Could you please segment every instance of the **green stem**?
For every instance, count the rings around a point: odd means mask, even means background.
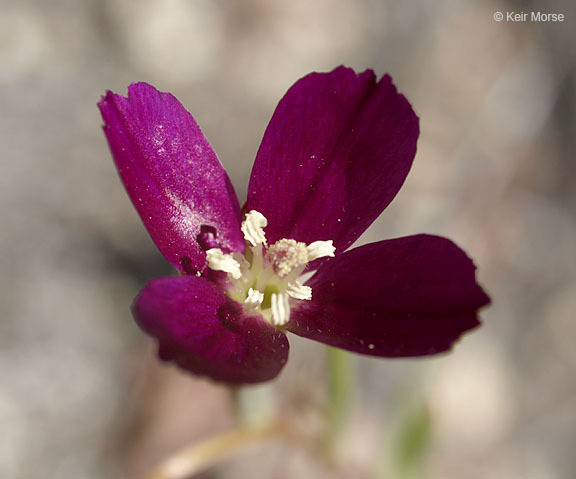
[[[337,456],[337,449],[340,442],[341,436],[349,416],[353,397],[352,393],[353,383],[353,367],[350,354],[340,349],[329,347],[327,349],[327,362],[329,379],[328,418],[328,425],[325,443],[325,450],[329,459],[333,462]]]
[[[386,425],[386,431],[383,438],[379,463],[376,476],[382,479],[399,479],[424,478],[425,464],[431,443],[433,431],[433,418],[424,395],[423,386],[420,377],[422,370],[417,368],[416,371],[408,371],[403,380],[396,388],[396,396],[390,406],[390,417]]]
[[[269,421],[276,414],[273,394],[274,392],[268,383],[263,385],[238,387],[230,389],[232,399],[234,406],[234,411],[238,425],[243,426]]]

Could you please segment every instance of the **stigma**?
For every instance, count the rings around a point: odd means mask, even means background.
[[[206,251],[206,265],[212,270],[225,272],[227,280],[224,286],[228,296],[242,304],[246,312],[259,314],[275,327],[281,327],[289,321],[291,302],[312,300],[312,289],[298,280],[310,262],[323,257],[333,257],[335,250],[332,240],[314,242],[308,245],[293,239],[281,239],[270,246],[267,245],[264,229],[269,223],[262,213],[254,210],[247,213],[241,227],[247,245],[246,254],[234,253],[225,253],[216,247]]]

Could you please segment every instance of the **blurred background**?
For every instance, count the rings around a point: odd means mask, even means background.
[[[422,133],[413,170],[396,200],[364,236],[363,242],[423,232],[451,237],[479,264],[479,279],[493,298],[493,305],[482,313],[483,327],[464,338],[452,354],[429,360],[383,360],[355,357],[354,405],[341,451],[342,473],[327,469],[297,444],[269,440],[201,474],[201,478],[374,478],[388,467],[402,423],[425,414],[428,442],[418,479],[537,479],[572,478],[576,469],[576,247],[575,129],[576,85],[576,5],[569,0],[507,2],[499,1],[262,0],[0,0],[0,380],[0,476],[5,479],[134,479],[181,446],[226,430],[234,423],[226,389],[158,363],[153,343],[133,323],[128,306],[148,279],[173,273],[150,240],[119,182],[104,138],[96,103],[107,88],[124,94],[130,81],[146,81],[175,94],[196,118],[219,155],[243,202],[253,158],[275,105],[291,84],[310,71],[328,71],[340,64],[390,74],[420,116]],[[322,403],[325,394],[324,347],[291,336],[291,359],[274,387],[283,397],[278,407]],[[564,13],[562,23],[495,22],[496,11]]]

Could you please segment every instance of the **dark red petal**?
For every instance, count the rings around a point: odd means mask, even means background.
[[[157,247],[172,264],[182,271],[186,269],[181,265],[184,260],[192,270],[200,270],[205,264],[205,254],[202,248],[202,235],[204,230],[215,231],[217,245],[225,250],[243,251],[244,243],[240,228],[241,216],[238,201],[228,177],[211,146],[193,118],[173,95],[160,92],[148,84],[139,83],[130,85],[127,98],[108,92],[99,105],[105,123],[104,128],[119,173],[129,195]]]
[[[475,266],[462,250],[448,239],[427,235],[417,235],[364,245],[327,261],[307,283],[312,289],[312,300],[299,302],[293,309],[286,329],[299,335],[358,353],[388,357],[417,356],[433,354],[449,349],[462,333],[479,325],[477,310],[491,301],[475,280]]]
[[[393,199],[406,178],[414,158],[419,130],[417,118],[406,98],[398,93],[390,77],[386,75],[378,83],[372,70],[357,75],[352,69],[340,67],[329,73],[313,73],[298,81],[286,94],[277,107],[264,136],[253,168],[249,186],[246,209],[260,211],[268,220],[266,231],[269,244],[286,237],[309,243],[318,240],[334,240],[337,255],[347,249],[379,215]]]
[[[211,281],[193,276],[181,276],[153,280],[145,286],[133,303],[133,313],[136,320],[143,329],[158,340],[160,357],[166,361],[173,361],[183,368],[195,374],[209,377],[214,380],[237,384],[268,381],[277,376],[288,359],[289,346],[286,336],[277,330],[259,316],[249,316],[243,313],[240,305],[230,300]]]

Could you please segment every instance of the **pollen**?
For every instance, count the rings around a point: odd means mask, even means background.
[[[286,277],[290,272],[299,267],[307,264],[308,260],[308,251],[305,243],[299,242],[292,239],[281,239],[269,248],[268,253],[268,258],[271,263],[276,274],[282,278]]]

